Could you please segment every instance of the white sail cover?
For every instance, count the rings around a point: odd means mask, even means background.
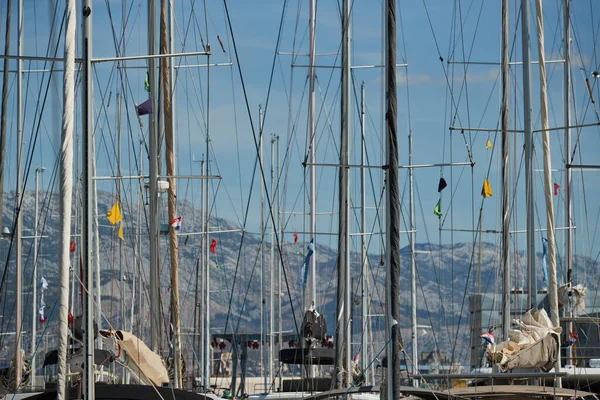
[[[553,326],[545,310],[529,311],[519,320],[513,320],[513,324],[519,325],[519,329],[509,331],[509,340],[494,345],[488,344],[486,356],[491,363],[498,365],[503,372],[517,368],[539,368],[545,371],[552,369],[559,354],[559,338],[562,328]]]
[[[163,382],[168,384],[169,380],[166,367],[161,357],[147,347],[143,341],[129,332],[117,330],[118,331],[100,331],[101,335],[106,338],[114,338],[118,347],[118,351],[115,355],[116,361],[129,368],[142,379],[156,386],[162,386]]]

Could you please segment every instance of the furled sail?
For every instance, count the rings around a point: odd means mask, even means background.
[[[117,330],[115,331],[100,331],[101,336],[113,342],[114,348],[110,350],[114,352],[115,361],[127,367],[142,380],[157,386],[161,386],[165,383],[169,383],[169,379],[165,365],[161,357],[146,346],[143,341],[131,333],[124,331]]]
[[[519,320],[513,320],[513,325],[518,325],[519,329],[514,329],[509,332],[509,340],[496,344],[488,344],[486,356],[491,363],[497,364],[502,372],[516,368],[539,368],[545,371],[551,370],[559,354],[559,338],[562,328],[553,325],[545,310],[529,311]]]

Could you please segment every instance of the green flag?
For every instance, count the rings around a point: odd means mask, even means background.
[[[440,217],[442,216],[441,207],[441,199],[440,199],[435,206],[433,213],[437,216]]]
[[[145,91],[150,92],[149,77],[148,73],[146,73],[146,75],[144,83],[144,87]]]

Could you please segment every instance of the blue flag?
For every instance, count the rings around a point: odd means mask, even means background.
[[[308,273],[310,261],[310,259],[314,252],[314,245],[313,240],[312,238],[307,248],[308,251],[304,261],[304,263],[302,267],[300,272],[300,276],[302,281],[302,285],[305,286],[307,282]]]
[[[547,259],[548,246],[548,242],[546,238],[542,238],[543,244],[542,266],[543,277],[543,281],[546,282],[548,281]]]

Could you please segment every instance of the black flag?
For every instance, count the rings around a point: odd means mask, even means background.
[[[438,186],[438,192],[440,192],[445,188],[447,187],[447,184],[444,178],[440,178]]]

